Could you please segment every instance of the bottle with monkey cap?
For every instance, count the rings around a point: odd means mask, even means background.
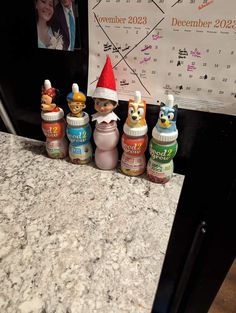
[[[66,157],[68,148],[68,144],[65,135],[66,122],[65,122],[63,110],[57,106],[56,101],[58,97],[59,93],[58,89],[51,86],[51,82],[49,80],[45,80],[42,88],[41,101],[41,107],[42,129],[44,134],[46,138],[46,150],[49,157],[54,158],[62,158]]]
[[[91,127],[89,123],[89,117],[87,113],[82,110],[86,107],[86,97],[83,93],[79,91],[79,86],[75,82],[72,86],[72,91],[67,96],[67,100],[69,108],[71,112],[67,115],[66,119],[67,123],[66,133],[68,138],[70,142],[69,149],[69,156],[72,163],[79,164],[85,164],[91,161],[92,157],[92,147],[90,142],[91,134]]]
[[[174,105],[174,99],[173,95],[169,95],[165,104],[161,102],[159,115],[158,120],[156,125],[152,131],[152,138],[150,141],[149,146],[150,158],[147,167],[147,173],[150,180],[154,182],[163,184],[170,180],[173,174],[173,159],[177,152],[178,144],[176,140],[178,136],[178,131],[176,127],[176,122],[178,105]]]
[[[131,176],[136,176],[140,175],[144,173],[146,168],[146,162],[145,153],[147,146],[148,142],[148,138],[147,133],[148,129],[145,118],[146,114],[146,102],[141,99],[141,95],[140,91],[135,91],[134,100],[130,99],[128,105],[128,116],[125,123],[123,127],[124,132],[121,139],[122,147],[124,151],[122,155],[121,162],[121,171],[125,174]]]

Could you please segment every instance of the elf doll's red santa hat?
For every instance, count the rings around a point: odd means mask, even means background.
[[[116,86],[115,79],[112,67],[111,61],[109,56],[107,56],[106,62],[99,78],[96,88],[94,92],[93,97],[94,98],[106,99],[114,101],[117,103],[118,101],[118,96],[116,90]]]

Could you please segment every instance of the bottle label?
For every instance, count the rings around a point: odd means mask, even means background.
[[[136,157],[132,157],[128,155],[125,153],[123,153],[121,160],[121,171],[127,175],[133,176],[137,176],[143,174],[145,170],[146,166],[146,159],[144,155]]]
[[[152,139],[151,139],[149,147],[150,154],[152,159],[159,162],[166,163],[170,162],[174,157],[176,154],[178,147],[177,141],[175,141],[171,144],[167,145],[164,145],[157,143]]]
[[[92,158],[92,148],[91,143],[85,143],[87,144],[82,144],[77,146],[70,144],[69,149],[69,155],[72,162],[77,164],[81,164],[88,163]]]
[[[46,138],[51,139],[60,139],[64,137],[65,133],[65,123],[64,121],[56,122],[50,123],[52,122],[47,122],[43,121],[42,124],[42,129],[44,134]]]
[[[46,143],[46,149],[49,157],[54,158],[63,158],[66,156],[67,152],[68,144],[67,146],[67,141],[64,139],[60,140],[47,140]]]
[[[171,179],[173,172],[173,161],[171,161],[168,163],[161,163],[154,161],[151,159],[150,159],[147,166],[147,174],[150,180],[154,182],[161,183],[165,183]]]
[[[124,151],[127,155],[134,156],[139,156],[145,153],[145,151],[147,147],[148,139],[147,135],[142,136],[144,137],[138,138],[132,138],[128,137],[125,133],[124,135],[123,133],[121,143],[122,143],[122,147]]]
[[[77,127],[67,126],[67,130],[66,130],[69,141],[74,144],[78,144],[87,143],[90,141],[91,135],[91,128],[89,124],[86,125],[81,127]]]

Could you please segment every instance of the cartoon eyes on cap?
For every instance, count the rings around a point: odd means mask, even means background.
[[[171,120],[174,118],[174,113],[170,112],[169,114],[168,112],[168,119]]]
[[[167,116],[169,120],[173,120],[174,116],[174,113],[173,112],[169,112]],[[160,119],[164,117],[165,116],[164,112],[161,111],[159,114],[159,117]]]
[[[143,114],[144,116],[144,109],[143,108],[139,108],[138,110],[138,114],[142,116]]]
[[[130,114],[133,114],[134,112],[134,110],[131,106],[128,110],[129,115]]]
[[[144,114],[144,109],[143,108],[139,108],[137,112],[139,116],[143,116]],[[129,107],[128,112],[129,114],[133,114],[135,111],[133,107]]]

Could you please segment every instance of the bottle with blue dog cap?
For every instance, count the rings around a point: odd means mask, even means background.
[[[152,132],[152,138],[149,145],[150,158],[147,167],[147,172],[148,176],[151,181],[163,184],[170,180],[173,174],[173,159],[177,152],[178,144],[176,140],[178,136],[178,131],[176,127],[176,122],[178,105],[174,105],[174,99],[173,95],[168,95],[166,103],[161,103],[159,115],[157,123]]]

